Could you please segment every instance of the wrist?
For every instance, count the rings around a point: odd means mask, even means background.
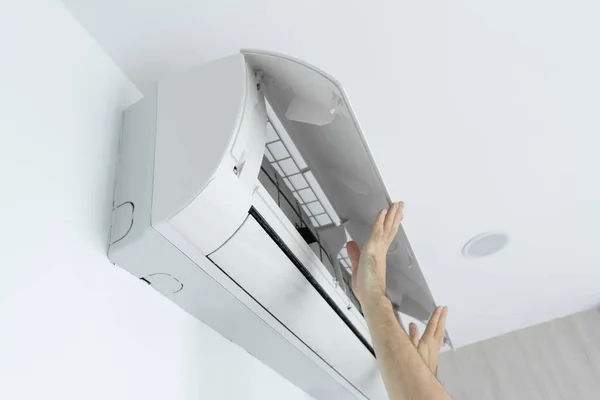
[[[387,296],[383,293],[377,293],[368,295],[361,299],[359,299],[363,313],[366,314],[374,309],[379,309],[388,307],[392,308],[391,302]]]

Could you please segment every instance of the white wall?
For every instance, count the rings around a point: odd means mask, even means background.
[[[272,398],[305,399],[309,397],[251,356],[181,310],[132,276],[109,263],[105,256],[109,209],[112,193],[112,172],[121,107],[136,97],[137,91],[57,0],[24,1],[4,0],[0,8],[0,124],[0,181],[2,185],[0,208],[2,219],[0,263],[3,274],[0,280],[0,398],[7,399],[259,399]]]

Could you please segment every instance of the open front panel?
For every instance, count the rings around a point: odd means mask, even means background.
[[[360,244],[366,241],[377,212],[390,204],[389,196],[369,151],[368,147],[342,87],[331,77],[315,68],[292,58],[260,51],[243,51],[247,61],[262,78],[266,98],[272,107],[272,113],[269,117],[277,120],[305,161],[315,181],[319,184],[339,219],[350,236]],[[405,233],[401,228],[390,249],[388,256],[387,295],[401,312],[421,321],[426,320],[435,307],[435,303]]]

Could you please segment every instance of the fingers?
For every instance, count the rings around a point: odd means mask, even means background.
[[[404,204],[402,201],[397,203],[392,203],[389,208],[385,218],[384,225],[384,232],[388,239],[392,240],[396,235],[401,221],[403,217],[403,212]]]
[[[397,203],[392,203],[388,209],[381,209],[377,215],[373,229],[373,233],[382,233],[388,237],[395,237],[396,234],[403,216],[404,202],[399,202]]]
[[[432,314],[428,323],[425,331],[423,337],[429,340],[433,339],[441,345],[443,341],[445,333],[446,323],[448,308],[447,306],[439,306]]]
[[[373,229],[373,233],[382,233],[384,229],[384,222],[386,218],[388,211],[387,209],[381,209],[377,215]]]
[[[389,207],[385,218],[384,225],[384,230],[387,232],[392,228],[393,222],[398,209],[398,203],[392,203]]]
[[[416,348],[418,346],[419,338],[419,332],[418,328],[416,324],[411,322],[409,325],[409,336],[411,341]]]
[[[392,228],[394,232],[394,236],[397,233],[398,229],[403,218],[404,204],[404,202],[399,202],[398,205],[398,210],[395,216],[393,223]]]
[[[441,314],[436,328],[435,337],[439,342],[442,342],[445,334],[446,324],[446,320],[448,311],[448,307],[444,306],[441,312]]]
[[[440,317],[442,311],[442,307],[440,306],[435,309],[430,318],[427,324],[423,337],[429,339],[433,339],[435,336],[435,334]]]

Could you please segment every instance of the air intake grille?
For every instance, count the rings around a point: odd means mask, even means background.
[[[306,215],[310,218],[311,224],[316,227],[325,226],[331,224],[339,225],[340,220],[328,199],[303,159],[286,132],[281,129],[277,130],[269,120],[267,127],[267,142],[265,150],[265,157],[285,183],[301,206]]]
[[[265,158],[262,163],[261,170],[258,177],[260,182],[273,199],[276,201],[279,207],[289,220],[302,235],[315,254],[321,261],[333,277],[340,282],[341,276],[336,271],[333,264],[334,260],[326,250],[322,243],[317,230],[302,206],[288,186],[284,184],[283,178],[277,172],[273,165]],[[313,239],[307,241],[307,234],[301,231],[306,229]]]

